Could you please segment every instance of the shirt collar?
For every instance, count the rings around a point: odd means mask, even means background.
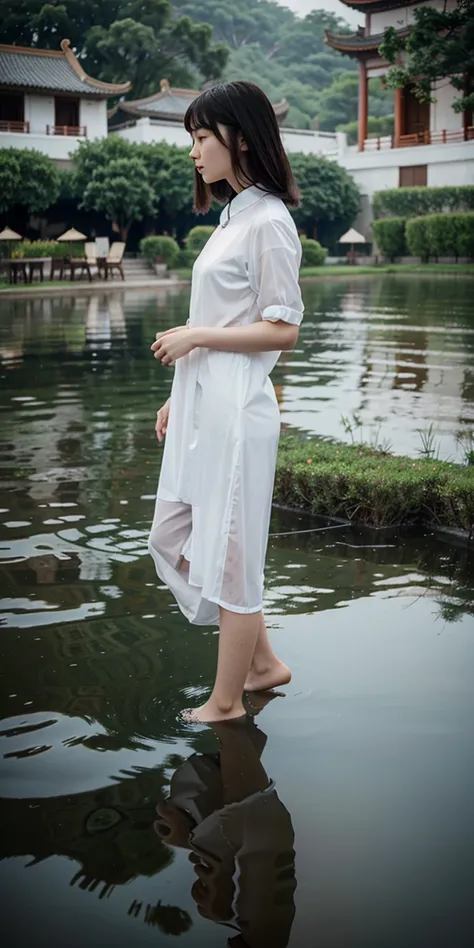
[[[223,228],[230,222],[228,221],[241,211],[246,209],[254,204],[262,198],[267,193],[257,186],[253,185],[246,188],[235,196],[225,207],[220,216],[220,224]]]

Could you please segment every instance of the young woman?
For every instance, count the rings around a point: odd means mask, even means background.
[[[171,396],[158,413],[156,428],[158,439],[166,441],[149,544],[159,577],[167,584],[190,623],[220,626],[217,674],[211,697],[202,707],[182,713],[189,721],[210,722],[243,716],[242,691],[264,690],[290,682],[291,673],[270,647],[262,610],[264,570],[280,424],[279,408],[269,375],[282,350],[290,350],[296,343],[303,310],[298,281],[301,244],[287,205],[297,206],[298,192],[282,143],[272,105],[259,87],[244,81],[219,84],[197,97],[186,112],[185,125],[194,140],[190,155],[195,167],[195,210],[206,211],[214,198],[227,203],[217,226],[193,267],[189,323],[159,334],[151,349],[163,365],[176,364]]]

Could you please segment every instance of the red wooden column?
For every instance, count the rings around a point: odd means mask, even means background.
[[[400,138],[404,132],[403,125],[403,88],[398,87],[395,89],[394,100],[394,147],[398,147],[400,143]]]
[[[358,109],[358,147],[359,151],[363,151],[367,137],[368,121],[368,82],[366,66],[364,61],[360,59],[359,66],[359,86]]]

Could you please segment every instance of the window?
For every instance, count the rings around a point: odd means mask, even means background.
[[[0,96],[0,127],[4,130],[9,130],[5,127],[12,123],[24,123],[24,94],[2,93]]]
[[[399,186],[404,187],[427,186],[427,165],[420,165],[418,166],[412,166],[400,167],[399,172]]]
[[[77,128],[79,125],[79,98],[65,97],[55,97],[55,126],[72,127]]]

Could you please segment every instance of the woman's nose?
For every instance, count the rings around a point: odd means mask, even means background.
[[[194,144],[189,154],[189,156],[192,160],[193,159],[197,158],[198,152],[196,148],[196,144]]]

